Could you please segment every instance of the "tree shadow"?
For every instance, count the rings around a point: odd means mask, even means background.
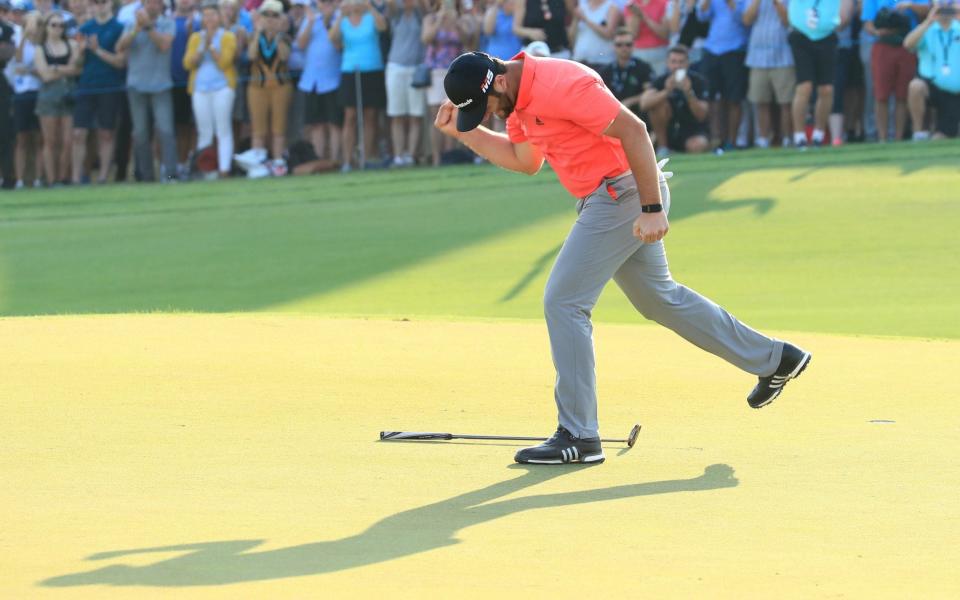
[[[639,483],[582,491],[545,494],[493,501],[584,467],[543,468],[512,464],[511,469],[522,471],[520,476],[445,500],[386,517],[359,534],[339,539],[258,552],[248,552],[266,540],[241,540],[193,543],[179,545],[103,552],[86,558],[95,561],[111,560],[129,555],[159,552],[181,552],[185,554],[144,566],[114,564],[94,570],[53,577],[37,584],[46,587],[65,587],[85,585],[142,586],[166,587],[219,585],[313,575],[346,570],[405,557],[459,543],[456,534],[462,529],[525,511],[669,493],[704,491],[738,486],[733,468],[723,463],[705,467],[703,474],[693,478]]]

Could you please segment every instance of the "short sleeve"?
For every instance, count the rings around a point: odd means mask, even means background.
[[[864,0],[861,15],[861,20],[865,22],[874,20],[878,12],[878,8],[877,4],[875,0]]]
[[[564,91],[564,101],[557,104],[556,109],[552,114],[577,124],[593,134],[600,135],[606,130],[620,112],[622,106],[609,89],[598,79],[591,76],[580,78]]]
[[[509,116],[506,122],[506,132],[510,141],[516,144],[526,142],[528,139],[523,130],[516,112],[515,112]]]

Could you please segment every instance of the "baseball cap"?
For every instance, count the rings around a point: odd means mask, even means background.
[[[492,87],[495,75],[503,72],[487,53],[479,52],[471,52],[460,55],[452,62],[444,79],[444,88],[447,96],[458,109],[457,128],[458,132],[466,132],[478,127],[486,114],[489,92]]]
[[[265,0],[259,7],[257,12],[260,14],[267,12],[271,12],[277,14],[284,14],[284,9],[283,4],[278,0]]]
[[[540,57],[550,57],[551,55],[550,49],[546,42],[540,41],[533,41],[524,48],[524,53],[529,56]]]

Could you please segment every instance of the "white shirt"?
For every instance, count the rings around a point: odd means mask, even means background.
[[[4,71],[5,76],[16,94],[21,94],[38,91],[41,86],[41,80],[33,73],[36,48],[30,41],[24,42],[22,61],[17,61],[15,56],[10,59]],[[15,47],[19,47],[23,32],[20,26],[14,25],[14,35],[13,42]],[[20,67],[28,67],[32,73],[20,74],[15,71]]]

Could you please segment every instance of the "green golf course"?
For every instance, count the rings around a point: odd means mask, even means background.
[[[745,400],[756,379],[639,316],[611,284],[593,313],[601,435],[622,439],[636,422],[643,426],[634,448],[605,443],[603,465],[546,467],[513,463],[520,441],[380,442],[380,430],[547,437],[555,429],[554,375],[540,299],[553,260],[575,216],[574,205],[549,170],[531,178],[481,166],[171,185],[83,187],[4,194],[0,200],[0,397],[5,428],[0,439],[0,599],[464,598],[960,598],[957,399],[960,386],[950,375],[960,360],[960,142],[939,142],[677,157],[668,164],[673,201],[667,246],[674,278],[726,306],[744,322],[812,352],[811,366],[770,406],[753,411]]]

